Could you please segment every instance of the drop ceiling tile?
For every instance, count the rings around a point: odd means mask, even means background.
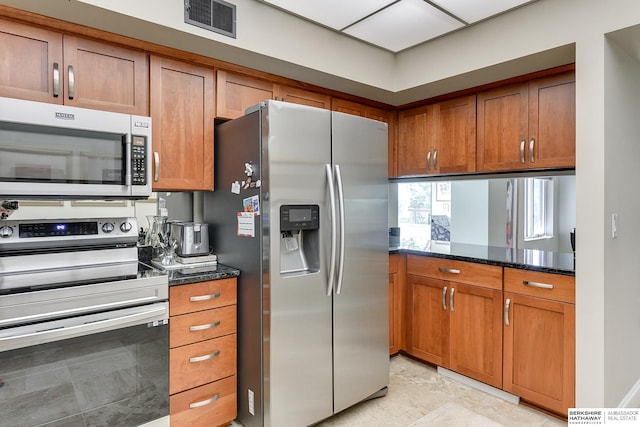
[[[532,1],[533,0],[430,0],[439,6],[468,23],[473,23],[495,15]]]
[[[461,22],[444,13],[422,0],[403,0],[345,29],[344,32],[352,36],[395,52],[402,50],[427,40],[449,32],[465,25]]]
[[[264,0],[264,2],[275,6],[290,12],[334,29],[340,30],[394,2],[396,0],[324,0],[320,1],[316,0]]]

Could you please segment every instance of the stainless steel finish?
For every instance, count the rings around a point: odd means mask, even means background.
[[[126,137],[125,147],[125,185],[130,186],[132,185],[132,167],[131,163],[132,157],[132,143],[131,136],[129,133]]]
[[[524,154],[525,146],[525,141],[523,138],[520,143],[520,160],[523,165],[525,162],[525,152]]]
[[[168,320],[168,302],[161,302],[148,306],[135,307],[80,316],[22,326],[0,330],[0,351],[5,351],[84,335],[112,330],[151,322],[164,321]]]
[[[535,162],[534,147],[535,141],[533,138],[530,140],[529,147],[529,151],[530,163],[534,163]]]
[[[339,165],[335,165],[334,167],[336,175],[336,181],[338,201],[339,223],[339,236],[338,259],[337,279],[336,294],[339,295],[342,290],[344,271],[345,245],[345,224],[344,191],[343,187],[342,176]]]
[[[189,408],[191,409],[203,406],[205,406],[212,403],[216,401],[220,398],[220,394],[216,394],[211,398],[204,400],[192,403],[190,403]]]
[[[442,267],[439,267],[439,271],[444,273],[459,274],[460,274],[460,270],[458,269],[454,269]]]
[[[153,152],[154,164],[154,171],[155,169],[154,178],[154,182],[158,182],[159,178],[160,164],[159,156],[159,152],[155,151]]]
[[[218,292],[209,295],[195,296],[190,297],[190,301],[193,302],[204,301],[214,299],[220,297],[220,292]]]
[[[431,170],[430,169],[431,157],[431,150],[429,150],[427,154],[427,171]]]
[[[73,66],[69,65],[68,68],[68,99],[72,100],[73,98],[74,100],[75,92],[75,76],[73,68]]]
[[[58,98],[59,94],[60,82],[60,77],[59,64],[54,62],[53,65],[53,96]]]
[[[511,301],[508,297],[505,302],[504,315],[504,319],[506,327],[507,326],[509,326],[509,313],[510,303]]]
[[[171,225],[171,237],[177,241],[176,253],[180,256],[185,257],[203,255],[209,254],[209,241],[208,224],[205,224],[193,222],[173,222]]]
[[[446,299],[447,289],[449,289],[445,286],[443,289],[442,294],[442,302],[443,310],[447,311]]]
[[[220,321],[216,321],[216,322],[208,324],[193,326],[190,327],[190,331],[198,331],[210,329],[216,327],[220,325],[221,323]]]
[[[549,284],[531,281],[526,281],[526,280],[522,282],[524,285],[534,287],[546,289],[553,289],[554,287],[554,285],[553,284]]]
[[[327,178],[329,194],[331,226],[330,243],[330,251],[329,270],[327,284],[327,296],[331,296],[334,290],[336,265],[337,253],[338,232],[337,225],[337,212],[336,205],[335,184],[331,164],[326,164],[325,167]]]
[[[450,291],[449,302],[450,307],[450,311],[453,312],[454,310],[454,296],[455,288],[452,287]]]
[[[437,170],[438,166],[437,165],[437,160],[438,150],[434,150],[433,159],[433,169],[436,170]]]
[[[208,354],[189,358],[189,362],[191,363],[195,363],[203,361],[209,360],[220,355],[220,350],[216,350],[215,352]]]

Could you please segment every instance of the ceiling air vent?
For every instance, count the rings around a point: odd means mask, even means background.
[[[191,24],[206,29],[234,38],[236,37],[236,6],[222,0],[185,0],[185,23]]]

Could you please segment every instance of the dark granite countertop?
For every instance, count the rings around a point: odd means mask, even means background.
[[[451,243],[447,245],[422,249],[417,249],[399,246],[389,248],[389,254],[402,253],[423,256],[452,259],[492,265],[567,275],[575,275],[575,261],[574,254],[530,249],[516,249],[501,247],[477,245],[458,243]]]
[[[240,270],[218,263],[217,265],[204,267],[188,267],[162,271],[155,267],[143,263],[139,263],[139,270],[146,272],[145,274],[165,274],[168,278],[169,286],[187,284],[206,281],[236,277],[240,275]]]

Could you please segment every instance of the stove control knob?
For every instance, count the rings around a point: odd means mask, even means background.
[[[102,231],[105,233],[110,233],[114,231],[114,224],[112,223],[107,222],[102,225]]]
[[[13,234],[13,228],[9,226],[1,226],[0,229],[0,238],[7,238],[12,236]]]
[[[131,223],[127,221],[128,222],[122,222],[124,223],[120,224],[120,230],[125,233],[129,233],[127,232],[131,231],[132,227]]]

